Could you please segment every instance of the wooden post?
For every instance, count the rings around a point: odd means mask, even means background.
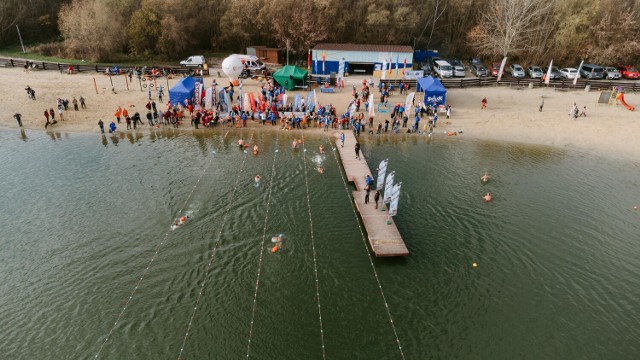
[[[94,85],[95,89],[97,95],[98,93],[98,91],[96,81],[94,76],[93,81],[94,81]]]
[[[13,59],[10,59],[11,66],[14,67],[15,66],[14,63]]]
[[[44,62],[42,62],[43,70],[46,70],[46,63]]]

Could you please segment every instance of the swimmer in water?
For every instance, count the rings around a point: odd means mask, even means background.
[[[325,153],[323,145],[320,145],[319,148],[320,154],[324,154]]]
[[[323,167],[318,165],[316,168],[317,171],[321,174],[325,173],[324,172],[324,168]]]
[[[261,177],[260,175],[256,175],[254,179],[256,183],[260,182],[261,178]]]
[[[492,200],[492,195],[489,193],[488,193],[482,198],[487,202],[493,201]]]
[[[297,149],[298,147],[298,140],[294,139],[292,145],[292,149]]]
[[[238,144],[241,150],[242,149],[244,148],[244,143],[243,139],[239,139],[238,142]]]
[[[485,183],[489,181],[491,177],[485,172],[485,174],[481,177],[481,181],[484,183]]]
[[[255,146],[254,144],[253,150],[253,154],[256,155],[257,155],[259,151],[258,148],[257,143]]]

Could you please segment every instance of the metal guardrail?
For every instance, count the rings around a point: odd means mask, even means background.
[[[92,72],[105,73],[107,69],[113,68],[113,66],[97,65],[87,65],[63,63],[56,63],[39,61],[35,61],[23,59],[0,58],[0,67],[27,67],[36,66],[36,70],[55,70],[63,72],[67,71],[70,65],[72,67],[74,72]],[[170,70],[175,74],[189,74],[196,70],[200,70],[200,68],[187,67],[183,66],[154,66],[157,68]],[[118,67],[122,70],[122,73],[126,73],[135,68],[131,66]],[[147,66],[148,70],[154,67]]]

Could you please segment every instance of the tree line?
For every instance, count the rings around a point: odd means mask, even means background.
[[[26,41],[40,43],[31,50],[46,55],[105,61],[111,61],[127,57],[136,58],[161,57],[172,59],[199,51],[242,52],[250,45],[263,45],[282,48],[286,46],[301,59],[306,59],[306,50],[321,42],[408,45],[420,49],[438,49],[443,56],[481,56],[489,62],[505,56],[524,62],[544,62],[552,59],[572,65],[581,59],[600,64],[637,64],[640,59],[640,1],[634,0],[191,0],[2,0],[0,4],[0,46],[17,42],[16,24],[20,26]]]

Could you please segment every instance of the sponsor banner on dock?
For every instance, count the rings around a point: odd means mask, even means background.
[[[389,215],[394,217],[397,213],[398,206],[400,193],[401,185],[403,183],[398,183],[393,186],[391,193],[391,201],[389,211]]]
[[[388,159],[386,159],[380,162],[378,169],[378,174],[377,179],[376,190],[381,190],[383,189],[385,176],[388,163]]]
[[[395,173],[395,171],[391,171],[387,176],[385,181],[384,198],[383,202],[387,204],[390,203],[391,199],[393,184]]]

